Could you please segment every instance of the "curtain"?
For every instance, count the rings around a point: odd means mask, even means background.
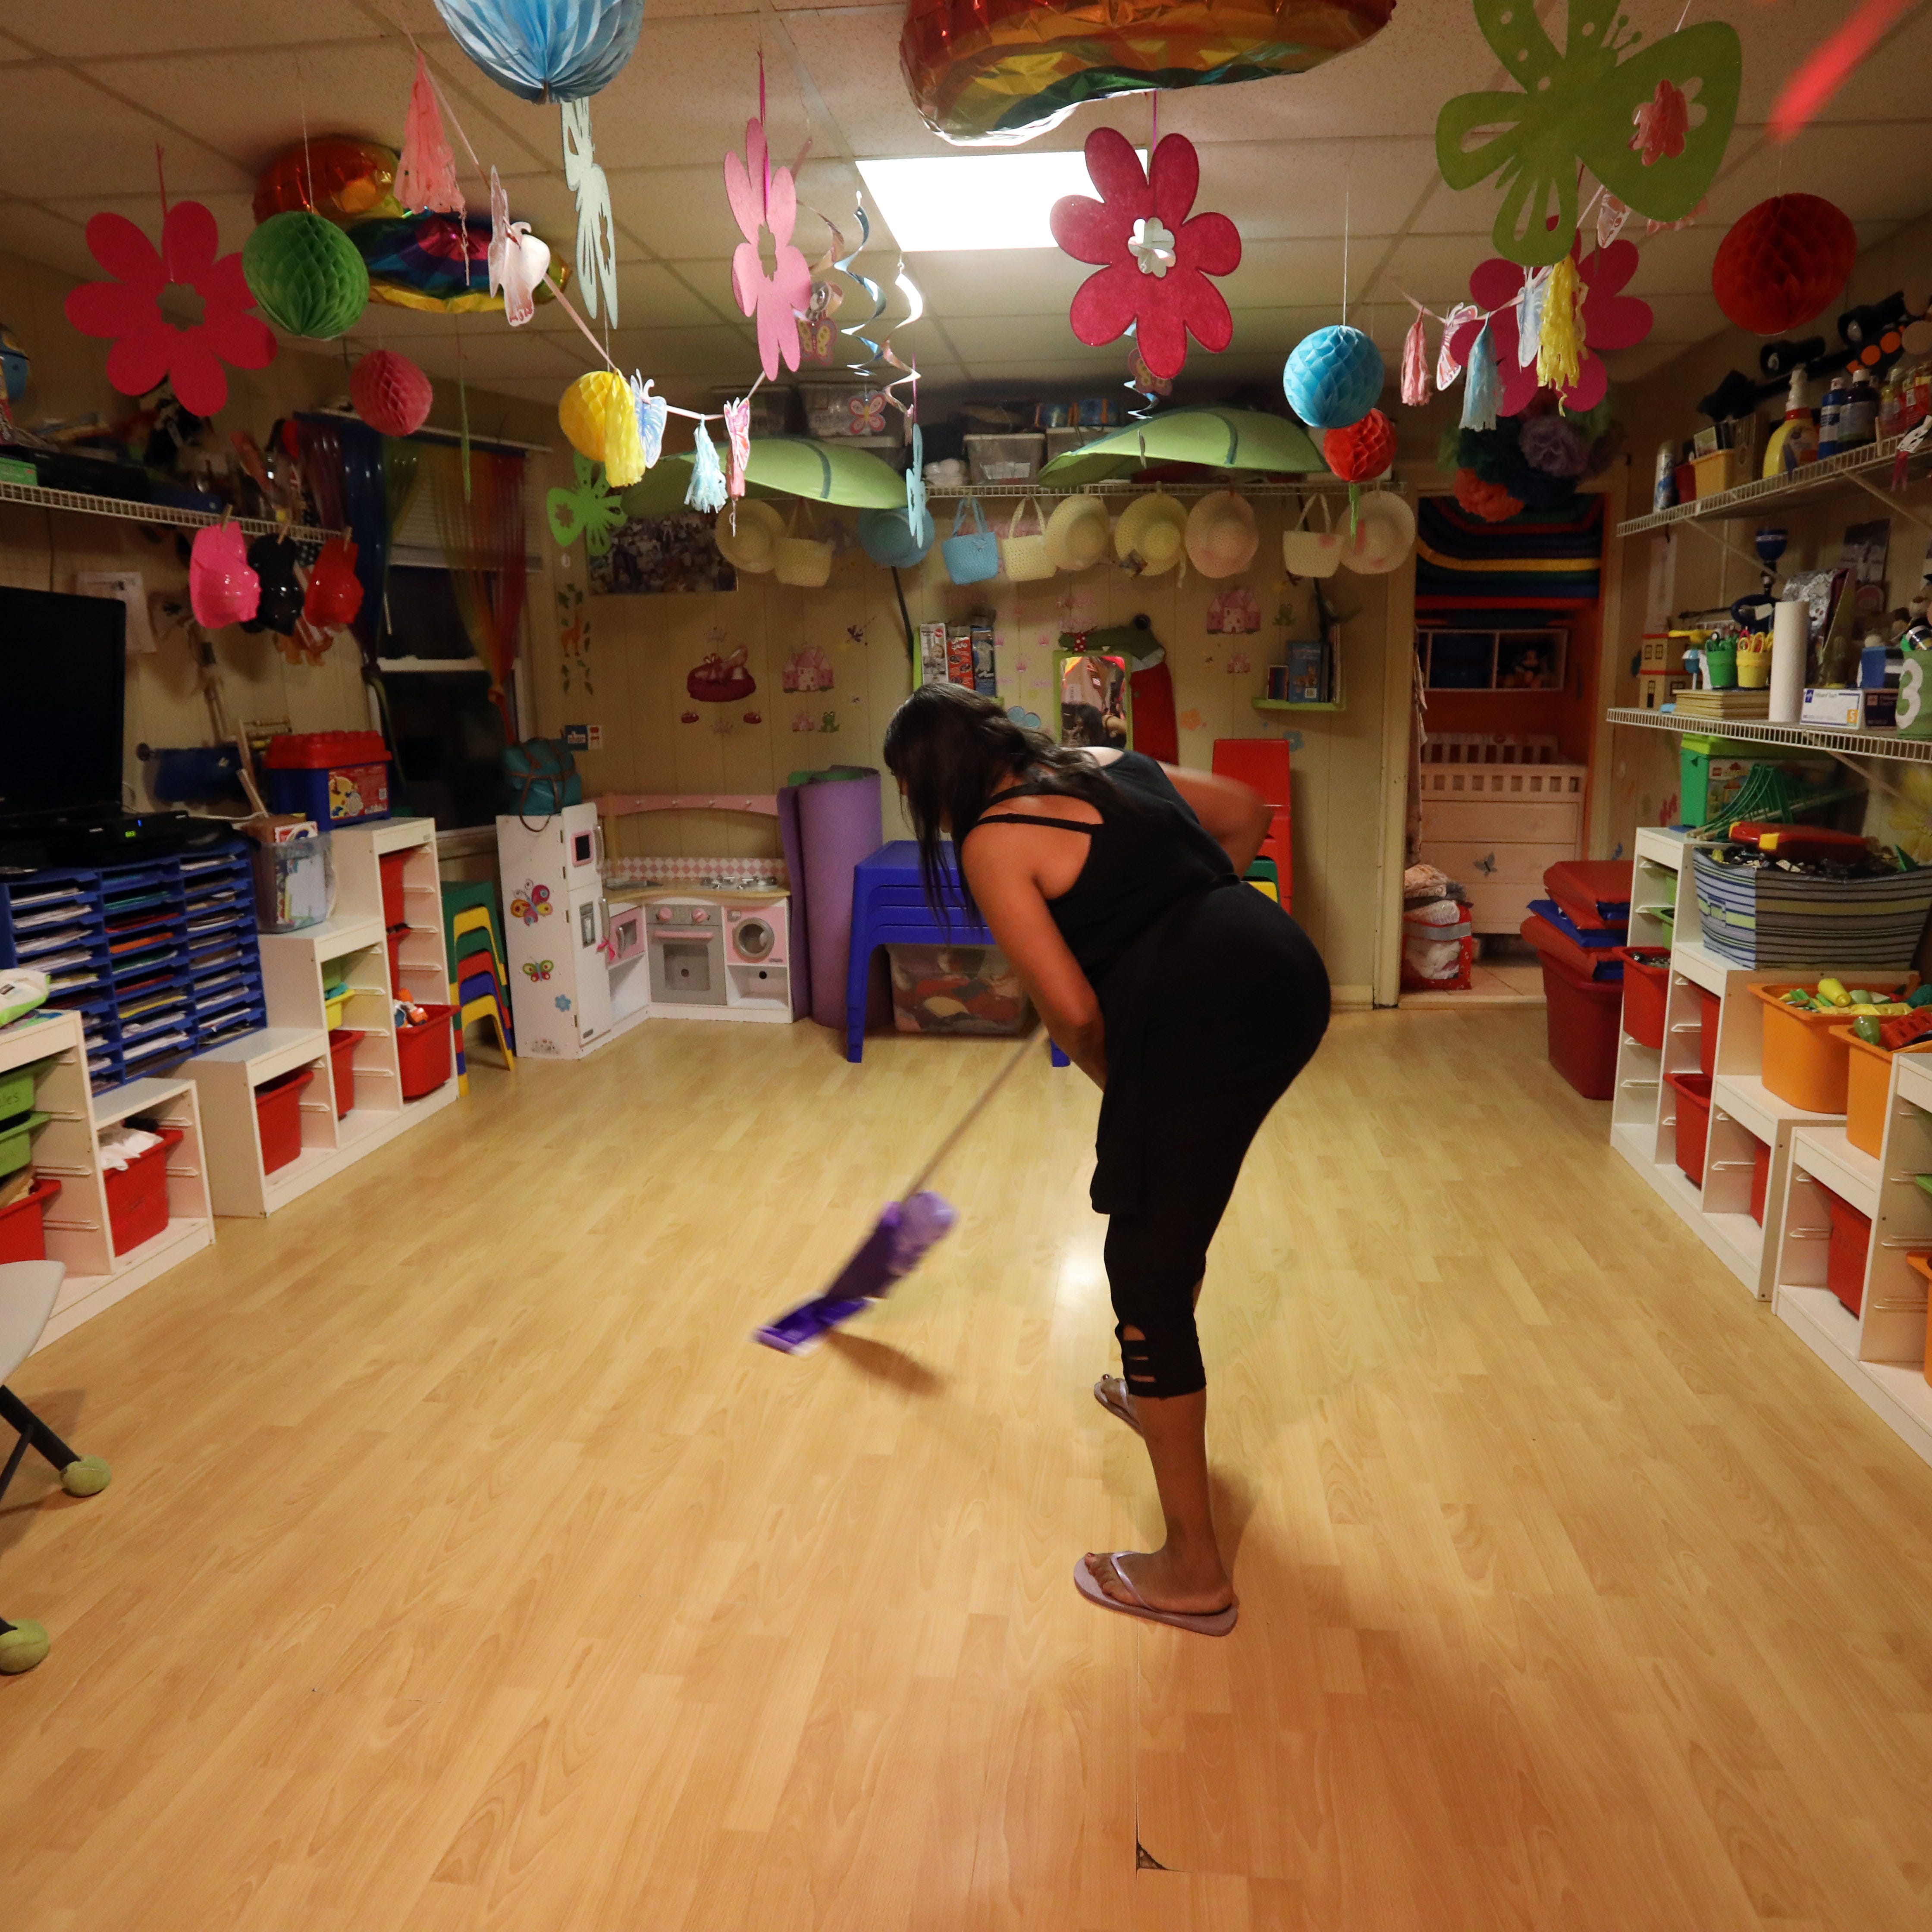
[[[516,662],[527,590],[524,502],[524,458],[520,453],[471,449],[470,498],[465,502],[460,450],[446,446],[422,447],[417,460],[418,483],[428,484],[436,514],[439,537],[460,617],[476,654],[491,673],[490,695],[503,718],[507,742],[518,737],[506,698]]]

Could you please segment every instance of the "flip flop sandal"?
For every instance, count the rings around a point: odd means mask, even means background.
[[[1115,1394],[1112,1384],[1112,1378],[1103,1376],[1093,1385],[1093,1393],[1097,1402],[1110,1414],[1138,1434],[1144,1433],[1123,1397]]]
[[[1117,1580],[1133,1598],[1132,1603],[1123,1603],[1107,1594],[1092,1575],[1084,1558],[1076,1565],[1074,1578],[1079,1594],[1102,1608],[1204,1636],[1224,1636],[1233,1630],[1238,1617],[1238,1605],[1232,1604],[1221,1611],[1211,1613],[1186,1613],[1162,1610],[1145,1604],[1120,1566],[1119,1558],[1128,1552],[1115,1552],[1107,1556]]]

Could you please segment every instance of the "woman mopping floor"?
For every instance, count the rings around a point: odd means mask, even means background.
[[[894,714],[884,746],[917,832],[928,896],[938,910],[945,875],[942,838],[952,837],[972,901],[1028,990],[1054,1041],[1102,1088],[1091,1202],[1109,1220],[1104,1252],[1125,1374],[1096,1383],[1096,1399],[1146,1441],[1166,1520],[1166,1541],[1152,1553],[1088,1554],[1075,1573],[1082,1593],[1106,1607],[1211,1635],[1232,1629],[1238,1606],[1213,1526],[1205,1446],[1206,1381],[1193,1318],[1208,1249],[1255,1133],[1318,1045],[1329,1018],[1328,981],[1317,952],[1290,916],[1241,881],[1267,829],[1268,812],[1249,788],[1223,778],[1162,766],[1139,754],[1066,749],[1013,722],[995,701],[951,685],[916,691]]]

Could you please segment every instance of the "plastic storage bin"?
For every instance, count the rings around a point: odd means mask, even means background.
[[[52,1177],[36,1176],[27,1194],[0,1210],[0,1263],[46,1259],[44,1210],[60,1192],[61,1184]]]
[[[277,933],[299,931],[326,921],[333,910],[335,896],[330,838],[326,833],[273,845],[253,844],[250,855],[257,920],[261,930]]]
[[[1816,981],[1754,986],[1750,991],[1763,1005],[1762,1079],[1770,1092],[1803,1110],[1840,1116],[1846,1112],[1850,1028],[1842,1013],[1818,1013],[1796,1010],[1781,1004],[1781,995],[1796,985],[1814,992]],[[1916,984],[1917,975],[1892,973],[1866,976],[1869,990],[1909,989]]]
[[[1030,482],[1037,476],[1046,458],[1046,436],[1041,433],[1016,433],[992,435],[968,435],[964,437],[970,482],[975,485]]]
[[[392,928],[406,924],[404,877],[410,854],[406,850],[380,854],[379,864],[383,920],[386,928]]]
[[[1711,1114],[1712,1078],[1706,1074],[1672,1073],[1665,1076],[1676,1095],[1676,1158],[1678,1165],[1696,1186],[1702,1186]]]
[[[1618,947],[1616,956],[1623,961],[1622,1024],[1624,1033],[1636,1042],[1652,1049],[1663,1047],[1670,974],[1667,954]]]
[[[1700,1071],[1708,1078],[1714,1075],[1714,1062],[1721,1002],[1719,996],[1702,988],[1697,988],[1700,1013]]]
[[[52,1117],[44,1112],[34,1112],[20,1115],[9,1121],[0,1122],[0,1178],[3,1178],[27,1165],[32,1156],[32,1136]]]
[[[1750,1208],[1751,1216],[1760,1227],[1763,1226],[1768,1190],[1771,1151],[1769,1144],[1754,1138],[1754,1163]]]
[[[305,814],[324,828],[386,818],[389,816],[389,766],[386,746],[380,732],[352,731],[283,734],[272,740],[264,760],[265,787],[271,808],[278,812]]]
[[[112,1244],[115,1252],[121,1255],[165,1232],[170,1217],[166,1178],[166,1160],[185,1136],[181,1130],[162,1127],[152,1130],[160,1135],[161,1144],[135,1156],[124,1168],[106,1172],[104,1178],[108,1205]]]
[[[355,1093],[354,1048],[365,1036],[362,1030],[338,1028],[331,1031],[329,1041],[336,1116],[340,1120],[353,1108]]]
[[[889,946],[896,1028],[905,1033],[1016,1036],[1026,1022],[1029,1004],[1018,976],[998,949],[988,946],[936,946],[903,944]]]
[[[1749,741],[1731,740],[1714,735],[1688,734],[1679,740],[1681,814],[1684,824],[1695,828],[1716,821],[1741,790],[1754,767],[1764,766],[1780,771],[1802,786],[1820,789],[1832,783],[1835,766],[1828,756]]]
[[[419,1098],[443,1084],[452,1076],[452,1060],[450,1016],[453,1010],[447,1005],[424,1005],[425,1020],[417,1024],[398,1028],[397,1036],[401,1096],[406,1100]]]
[[[1614,1094],[1622,988],[1618,982],[1593,981],[1550,952],[1540,956],[1546,1004],[1548,1055],[1550,1064],[1578,1093],[1589,1100],[1609,1100]]]
[[[264,1174],[273,1173],[298,1158],[302,1149],[300,1110],[302,1094],[314,1077],[314,1068],[297,1069],[254,1090]]]
[[[1915,1042],[1904,1048],[1887,1049],[1859,1039],[1848,1024],[1839,1030],[1848,1052],[1846,1130],[1850,1143],[1876,1158],[1880,1155],[1890,1085],[1892,1060],[1897,1052],[1916,1052],[1932,1049],[1932,1041]]]
[[[50,1063],[43,1060],[12,1070],[0,1076],[0,1125],[13,1122],[20,1115],[33,1109],[36,1073]]]
[[[1827,1188],[1824,1191],[1830,1220],[1826,1285],[1847,1310],[1856,1316],[1861,1311],[1864,1280],[1871,1228],[1870,1218]]]

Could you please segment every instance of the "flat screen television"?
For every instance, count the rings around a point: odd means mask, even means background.
[[[0,821],[30,819],[58,812],[120,809],[122,784],[126,608],[117,601],[0,586]]]

